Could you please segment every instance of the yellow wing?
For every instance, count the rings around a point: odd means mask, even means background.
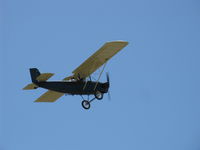
[[[37,102],[53,102],[57,100],[59,98],[65,94],[63,93],[57,92],[49,90],[50,91],[48,91],[42,95],[36,100],[34,101]]]
[[[109,42],[105,43],[102,47],[91,56],[77,68],[72,72],[73,74],[73,76],[67,77],[63,79],[66,80],[73,78],[77,79],[78,78],[85,78],[87,77],[94,72],[105,63],[112,57],[128,44],[128,42],[122,41],[112,41],[114,42]]]

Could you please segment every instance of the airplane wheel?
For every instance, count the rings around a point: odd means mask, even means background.
[[[101,91],[96,91],[94,95],[97,100],[99,100],[103,99],[103,93],[99,92]]]
[[[82,107],[85,109],[89,109],[90,107],[90,102],[86,100],[83,100],[82,103]]]

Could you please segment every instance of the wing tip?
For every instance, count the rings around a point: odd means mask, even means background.
[[[129,43],[128,41],[118,40],[114,41],[110,41],[106,42],[107,44],[110,43],[118,43],[126,45],[130,44]]]

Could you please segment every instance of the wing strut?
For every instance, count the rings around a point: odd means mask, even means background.
[[[88,82],[87,80],[86,83],[84,85],[83,90],[84,90]]]
[[[84,85],[83,90],[84,90],[88,82],[88,79]],[[92,81],[91,76],[89,76],[89,80]]]
[[[102,69],[102,71],[101,71],[96,84],[94,88],[94,90],[95,90],[98,84],[100,78],[104,70],[107,63],[107,61],[106,61]]]

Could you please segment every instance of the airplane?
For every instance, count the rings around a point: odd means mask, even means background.
[[[35,102],[54,102],[58,99],[65,94],[74,95],[79,95],[81,96],[83,100],[81,104],[84,109],[89,109],[90,107],[91,102],[96,99],[99,100],[103,99],[103,95],[109,91],[110,83],[108,74],[106,74],[107,80],[107,82],[99,82],[99,80],[103,72],[108,60],[121,50],[126,46],[128,45],[128,42],[124,41],[114,41],[110,42],[107,42],[97,51],[91,56],[72,72],[73,74],[70,76],[66,77],[61,81],[46,81],[54,75],[53,73],[40,73],[38,69],[36,68],[31,68],[29,69],[31,77],[32,83],[24,87],[23,90],[31,90],[36,89],[39,87],[43,88],[48,90],[48,91],[38,98]],[[101,71],[97,81],[92,81],[91,76],[99,67],[103,66],[102,71]],[[83,97],[83,95],[88,95],[88,99],[86,101]],[[89,95],[94,95],[94,98],[93,98],[89,100]]]

